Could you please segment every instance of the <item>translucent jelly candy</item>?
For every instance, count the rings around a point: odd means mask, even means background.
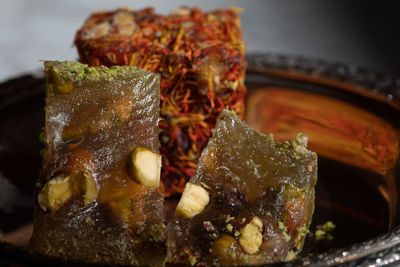
[[[55,62],[45,62],[47,82],[46,113],[46,123],[42,137],[46,145],[41,173],[35,189],[34,230],[29,249],[33,252],[80,261],[117,264],[136,264],[163,265],[165,260],[167,239],[166,227],[162,218],[163,199],[157,188],[160,180],[161,157],[159,153],[159,94],[160,80],[159,75],[132,67],[102,67],[96,68],[73,62]]]
[[[294,141],[284,143],[274,142],[273,137],[256,132],[236,117],[235,113],[224,109],[219,116],[213,134],[200,158],[196,172],[187,185],[176,210],[175,217],[168,226],[169,236],[169,260],[174,263],[197,265],[233,265],[264,264],[279,261],[290,261],[301,249],[310,224],[314,208],[314,189],[317,179],[317,155],[307,150],[307,135],[299,134]]]

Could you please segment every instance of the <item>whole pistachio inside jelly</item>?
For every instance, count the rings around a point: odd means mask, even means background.
[[[174,263],[205,266],[218,265],[256,265],[291,260],[300,252],[314,211],[314,189],[317,179],[317,155],[307,149],[307,136],[301,133],[292,141],[281,143],[274,141],[272,135],[268,136],[255,131],[238,119],[234,112],[225,109],[219,116],[213,134],[200,158],[195,175],[191,179],[189,183],[204,189],[209,196],[209,203],[194,216],[178,216],[169,223],[169,260]],[[189,202],[181,199],[178,207],[184,203]],[[195,208],[198,203],[194,203]]]
[[[35,190],[34,229],[29,248],[33,252],[83,262],[129,265],[143,265],[162,266],[165,261],[167,246],[167,233],[162,215],[163,199],[158,190],[160,164],[153,164],[151,175],[154,182],[150,188],[134,179],[129,169],[132,151],[139,147],[144,149],[151,155],[159,155],[159,93],[160,79],[157,74],[131,67],[89,67],[84,64],[70,62],[46,61],[45,66],[47,81],[45,128],[41,138],[46,145],[41,172],[37,182],[42,185]],[[144,168],[142,161],[137,163],[137,169]]]

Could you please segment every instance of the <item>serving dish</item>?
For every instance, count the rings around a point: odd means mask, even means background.
[[[375,264],[386,265],[400,261],[400,215],[397,197],[400,187],[399,147],[400,111],[400,80],[351,65],[329,63],[318,60],[278,54],[254,54],[248,56],[247,81],[248,92],[246,121],[257,129],[266,132],[273,132],[277,140],[293,138],[293,133],[300,130],[310,135],[310,147],[319,154],[319,179],[316,190],[316,208],[311,230],[329,220],[337,224],[333,240],[316,241],[315,236],[309,235],[300,258],[282,265],[332,265],[339,264],[362,265]],[[34,262],[45,264],[69,264],[59,260],[28,254],[24,249],[32,229],[32,192],[41,162],[39,151],[42,147],[38,137],[44,122],[44,80],[40,72],[13,79],[0,85],[0,198],[0,263],[17,263],[22,265]]]

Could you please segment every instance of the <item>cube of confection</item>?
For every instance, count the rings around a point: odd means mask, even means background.
[[[132,65],[161,74],[161,115],[163,120],[160,124],[162,131],[160,136],[163,159],[162,180],[162,189],[165,196],[182,192],[186,181],[194,174],[198,159],[210,136],[218,115],[227,106],[241,117],[244,112],[244,99],[246,91],[244,80],[246,64],[244,58],[244,45],[242,40],[240,22],[237,8],[204,12],[196,8],[182,8],[173,12],[169,15],[159,15],[154,13],[153,9],[133,10],[125,8],[107,12],[100,12],[92,14],[75,36],[75,42],[82,62],[93,66]]]
[[[311,221],[314,209],[314,189],[317,179],[317,155],[307,149],[307,135],[299,134],[294,141],[282,143],[274,142],[273,137],[256,132],[239,119],[232,111],[224,110],[220,114],[212,137],[209,141],[200,158],[195,175],[188,182],[175,212],[175,218],[168,224],[169,238],[169,259],[172,263],[205,266],[221,265],[226,266],[267,264],[274,262],[291,260],[300,252]]]
[[[166,244],[167,240],[166,227],[162,217],[163,199],[157,187],[160,179],[161,157],[159,153],[159,92],[160,80],[159,75],[130,66],[102,67],[97,68],[74,62],[48,61],[44,63],[47,80],[46,113],[45,127],[42,138],[46,145],[41,172],[36,184],[34,203],[34,229],[29,248],[33,252],[83,262],[138,265],[147,264],[158,266],[164,263],[167,249]]]

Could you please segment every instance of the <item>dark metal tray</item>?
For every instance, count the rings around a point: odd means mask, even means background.
[[[289,263],[280,263],[279,265],[376,265],[400,264],[400,207],[398,203],[398,193],[400,189],[399,139],[400,133],[400,80],[351,65],[327,63],[319,60],[276,54],[254,54],[247,57],[248,67],[246,82],[249,90],[246,120],[256,128],[266,132],[273,132],[277,139],[284,138],[299,130],[311,133],[310,144],[319,155],[319,178],[316,190],[316,208],[311,230],[331,219],[337,226],[331,241],[316,241],[314,235],[309,235],[300,257]],[[32,230],[32,192],[41,162],[39,151],[42,147],[38,137],[44,122],[44,80],[40,72],[34,75],[30,74],[0,84],[0,264],[30,265],[34,264],[51,265],[69,265],[65,261],[27,253],[25,248]]]

